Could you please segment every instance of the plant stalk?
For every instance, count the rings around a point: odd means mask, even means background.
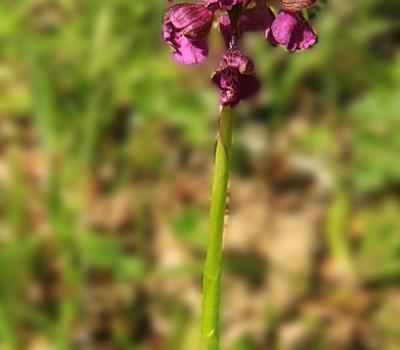
[[[221,111],[219,130],[215,154],[214,175],[213,179],[209,220],[208,243],[203,279],[202,327],[202,334],[205,350],[219,350],[219,324],[220,302],[220,282],[221,278],[222,246],[225,214],[227,191],[229,175],[230,152],[232,141],[232,109],[228,106],[224,106]]]

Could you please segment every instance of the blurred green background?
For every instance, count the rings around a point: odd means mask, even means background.
[[[206,65],[183,67],[172,62],[169,48],[161,42],[161,19],[167,5],[164,0],[1,0],[0,9],[0,350],[93,349],[148,349],[199,350],[198,336],[201,277],[205,246],[212,157],[218,114],[218,94],[208,80],[223,48],[218,33],[212,33],[213,54]],[[235,114],[235,136],[228,224],[225,237],[225,263],[222,328],[223,349],[342,350],[370,349],[399,350],[400,342],[400,2],[391,0],[331,0],[312,21],[319,34],[319,44],[309,51],[294,54],[269,46],[259,34],[246,36],[245,51],[253,57],[263,88],[256,98],[240,105]]]

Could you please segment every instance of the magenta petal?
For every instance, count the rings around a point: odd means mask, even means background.
[[[297,14],[294,14],[286,12],[280,12],[276,17],[275,21],[273,22],[271,30],[277,42],[285,46],[288,46],[294,33],[299,22],[299,18]]]
[[[200,63],[206,59],[208,55],[208,45],[206,40],[196,41],[191,41],[187,39],[184,35],[178,34],[175,39],[175,44],[174,46],[175,50],[173,54],[174,59],[179,63],[186,64],[195,64]]]
[[[312,46],[316,43],[317,37],[314,31],[305,19],[298,14],[287,12],[280,12],[277,16],[271,27],[271,32],[266,31],[266,36],[272,34],[277,43],[284,45],[289,51],[294,51],[308,48]]]
[[[312,27],[307,23],[305,23],[301,30],[300,36],[302,39],[298,41],[298,47],[301,49],[306,49],[316,44],[317,40],[317,36]]]

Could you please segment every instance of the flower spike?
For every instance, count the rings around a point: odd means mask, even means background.
[[[203,62],[208,56],[209,52],[208,38],[214,19],[218,16],[220,30],[228,50],[224,55],[220,65],[216,70],[212,80],[221,90],[221,104],[233,106],[254,93],[259,88],[259,83],[253,72],[244,73],[231,63],[234,57],[251,62],[249,58],[241,53],[238,48],[240,40],[244,33],[262,31],[267,41],[274,45],[281,45],[291,52],[310,48],[317,43],[317,35],[309,23],[302,15],[302,11],[315,5],[317,0],[280,0],[280,11],[276,14],[268,5],[268,1],[264,0],[197,0],[197,2],[186,2],[174,4],[175,0],[166,0],[171,6],[164,16],[163,39],[173,47],[173,57],[177,62],[185,64],[194,64]]]

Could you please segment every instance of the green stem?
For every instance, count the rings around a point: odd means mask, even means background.
[[[224,106],[221,112],[220,123],[215,155],[214,176],[212,188],[209,223],[208,242],[207,254],[204,271],[203,284],[202,326],[202,333],[205,349],[210,350],[219,350],[219,320],[220,298],[220,285],[222,254],[222,241],[223,233],[229,170],[230,152],[232,141],[232,109]]]

